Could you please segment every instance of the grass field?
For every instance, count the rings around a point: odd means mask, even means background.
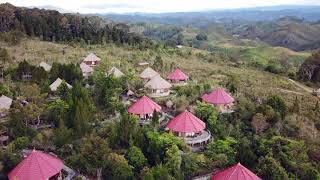
[[[36,65],[43,61],[50,63],[54,62],[69,63],[78,63],[90,52],[95,52],[105,63],[107,68],[114,65],[118,67],[125,72],[131,69],[135,69],[137,63],[143,61],[148,61],[152,63],[156,56],[160,55],[167,66],[173,62],[191,76],[193,80],[199,83],[207,82],[213,86],[218,86],[219,82],[226,80],[228,76],[233,75],[238,76],[241,81],[241,87],[242,91],[249,92],[256,96],[263,97],[275,93],[281,93],[290,105],[297,95],[296,94],[278,90],[280,89],[302,93],[301,97],[305,102],[303,108],[309,109],[314,106],[318,99],[293,84],[285,77],[245,67],[234,67],[232,63],[226,62],[220,62],[212,63],[204,60],[202,56],[210,56],[210,52],[190,48],[186,48],[175,50],[162,50],[164,49],[140,51],[129,47],[118,47],[114,45],[108,45],[88,46],[82,47],[41,41],[33,39],[34,40],[25,40],[18,46],[6,46],[12,58],[10,65],[15,65],[20,61],[26,60],[31,63]],[[265,49],[259,48],[262,50],[253,50],[254,54],[261,55],[266,51],[271,52],[271,49]],[[281,56],[281,53],[274,52],[274,55]],[[288,51],[281,48],[274,48],[283,51]],[[307,56],[307,53],[297,54]],[[164,71],[163,75],[169,73]],[[250,49],[248,53],[252,53]],[[245,58],[251,58],[249,56]],[[191,50],[191,55],[189,54]]]

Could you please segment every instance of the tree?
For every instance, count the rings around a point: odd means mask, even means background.
[[[217,110],[210,104],[203,102],[199,102],[198,100],[197,105],[195,109],[195,115],[199,118],[206,122],[207,122],[210,117],[212,114],[216,114],[217,112]]]
[[[70,98],[70,91],[69,87],[68,87],[66,82],[64,80],[58,88],[57,87],[56,95],[58,95],[61,99],[65,101],[69,98]]]
[[[112,179],[116,180],[121,179],[128,179],[126,180],[134,179],[134,174],[131,167],[123,156],[115,153],[111,153],[107,156],[106,161],[107,162],[103,170],[103,172],[105,179]]]
[[[41,122],[40,115],[44,112],[45,104],[45,98],[47,95],[48,94],[41,93],[41,90],[37,84],[32,84],[30,85],[25,85],[21,87],[20,86],[21,96],[29,103],[23,108],[22,109],[23,114],[24,112],[24,117],[26,125],[28,125],[30,121],[32,122],[35,120],[37,120],[37,124],[38,126]]]
[[[12,108],[10,110],[8,128],[8,132],[10,136],[11,137],[13,138],[25,136],[31,137],[34,136],[35,133],[33,129],[26,125],[25,120],[25,113],[22,107],[18,104],[14,103]]]
[[[138,118],[135,116],[126,113],[122,115],[119,123],[117,123],[116,128],[116,140],[113,142],[115,142],[121,147],[128,147],[129,145],[130,140],[133,140],[138,128]]]
[[[147,160],[141,150],[141,149],[135,146],[131,146],[128,151],[126,156],[130,165],[131,165],[135,168],[135,172],[140,172],[141,169],[147,164]]]
[[[154,61],[153,66],[154,69],[159,71],[163,69],[164,67],[164,63],[161,56],[156,56]]]
[[[226,84],[227,85],[225,85],[229,92],[234,93],[236,93],[238,90],[240,84],[240,80],[238,76],[233,75],[231,76],[230,76]]]
[[[206,41],[208,38],[206,34],[204,33],[200,33],[196,35],[196,39],[199,41]]]
[[[72,155],[67,158],[66,162],[76,169],[81,173],[87,174],[92,176],[96,175],[97,170],[102,168],[104,167],[106,163],[106,159],[104,158],[108,157],[109,153],[110,153],[110,149],[106,140],[100,137],[93,134],[90,135],[85,137],[81,139],[80,143],[78,145],[79,150],[78,152],[74,152]]]
[[[172,145],[166,152],[165,159],[166,165],[173,176],[179,178],[177,177],[181,176],[181,167],[182,159],[180,151],[177,145]]]
[[[171,180],[175,179],[170,173],[166,166],[164,166],[161,164],[156,166],[155,166],[150,169],[146,170],[147,171],[142,174],[142,179],[145,180]]]
[[[181,140],[174,136],[173,134],[169,133],[164,133],[160,134],[157,132],[152,131],[148,131],[146,134],[147,138],[147,142],[145,143],[148,143],[147,149],[145,151],[148,153],[145,153],[151,165],[158,164],[162,162],[164,162],[165,156],[166,158],[165,154],[166,150],[174,145],[175,145],[180,148],[183,148],[183,144]]]
[[[152,122],[151,123],[152,127],[157,128],[158,127],[160,122],[160,118],[158,112],[154,111],[153,113]]]
[[[281,97],[276,95],[272,95],[267,98],[266,104],[271,106],[275,111],[279,112],[282,118],[284,118],[286,115],[288,110],[286,105],[284,101]]]
[[[64,123],[62,119],[60,119],[59,125],[58,129],[55,129],[54,132],[54,140],[55,146],[59,148],[65,145],[66,144],[70,143],[73,137],[72,134],[72,130],[65,127]]]
[[[62,121],[64,124],[64,120],[66,120],[67,114],[69,109],[69,105],[64,101],[60,99],[57,99],[49,104],[47,108],[48,113],[48,118],[49,122],[54,122],[55,126],[59,126],[60,124],[58,123]]]
[[[214,161],[218,161],[221,167],[222,166],[223,167],[234,164],[236,163],[235,159],[236,155],[236,150],[235,146],[239,143],[234,139],[235,138],[229,137],[224,138],[226,139],[216,140],[208,144],[207,147],[206,156],[210,159]],[[223,159],[220,158],[224,157],[223,158]],[[225,158],[226,156],[226,160]]]
[[[271,157],[266,156],[268,157],[262,157],[259,161],[257,168],[258,175],[263,178],[266,179],[286,180],[290,179],[289,178],[286,170],[281,166],[282,165],[273,158]]]
[[[3,65],[9,62],[10,60],[10,56],[7,50],[8,49],[2,48],[0,48],[0,65]]]

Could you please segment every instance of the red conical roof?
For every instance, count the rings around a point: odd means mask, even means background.
[[[234,102],[234,98],[230,95],[222,88],[218,88],[209,94],[206,94],[201,97],[203,100],[209,103],[214,104],[229,104]]]
[[[155,111],[160,112],[161,110],[161,106],[160,106],[153,101],[149,98],[146,96],[144,96],[141,98],[135,103],[129,107],[128,112],[130,113],[139,115],[144,114],[151,114]]]
[[[212,180],[261,180],[261,178],[260,178],[252,172],[245,167],[239,163],[235,165],[212,176]]]
[[[206,126],[205,123],[191,113],[187,111],[185,111],[183,112],[168,122],[167,128],[176,132],[180,132],[191,133],[191,132],[195,133],[200,132],[204,130]]]
[[[168,75],[167,79],[172,80],[187,80],[188,78],[189,77],[178,68],[177,69]]]
[[[9,180],[46,180],[55,175],[59,173],[63,167],[63,162],[59,159],[55,157],[48,154],[46,154],[40,151],[33,150],[29,156],[27,157],[22,161],[8,174]]]

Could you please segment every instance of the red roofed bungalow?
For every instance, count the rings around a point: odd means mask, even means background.
[[[262,180],[262,179],[245,167],[239,163],[236,163],[238,164],[232,166],[225,170],[221,171],[216,174],[215,173],[212,177],[212,180]]]
[[[234,98],[230,95],[222,88],[217,88],[209,94],[206,94],[201,97],[203,101],[207,102],[208,103],[212,104],[217,107],[219,108],[220,112],[228,112],[232,106],[234,101]]]
[[[33,150],[30,155],[29,155],[23,160],[8,174],[9,180],[46,180],[55,176],[58,176],[64,165],[62,161],[62,160],[48,154],[46,154],[40,151]]]
[[[144,96],[141,98],[136,102],[128,108],[128,112],[132,114],[138,115],[140,117],[141,123],[145,123],[145,121],[147,121],[151,118],[152,118],[154,111],[159,112],[161,112],[161,106],[160,106],[156,103],[146,96]]]
[[[178,68],[177,69],[169,74],[167,78],[173,85],[186,85],[189,78],[187,75]]]
[[[174,118],[170,120],[168,124],[167,123],[167,128],[171,131],[176,135],[180,137],[184,138],[185,142],[192,147],[196,147],[194,148],[200,147],[207,143],[211,139],[211,135],[209,132],[205,131],[206,126],[204,122],[198,118],[188,111],[185,111],[180,114]]]

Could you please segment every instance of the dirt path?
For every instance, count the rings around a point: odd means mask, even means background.
[[[295,85],[301,89],[302,89],[307,92],[309,93],[313,93],[313,89],[302,84],[291,79],[288,80],[293,83]]]

